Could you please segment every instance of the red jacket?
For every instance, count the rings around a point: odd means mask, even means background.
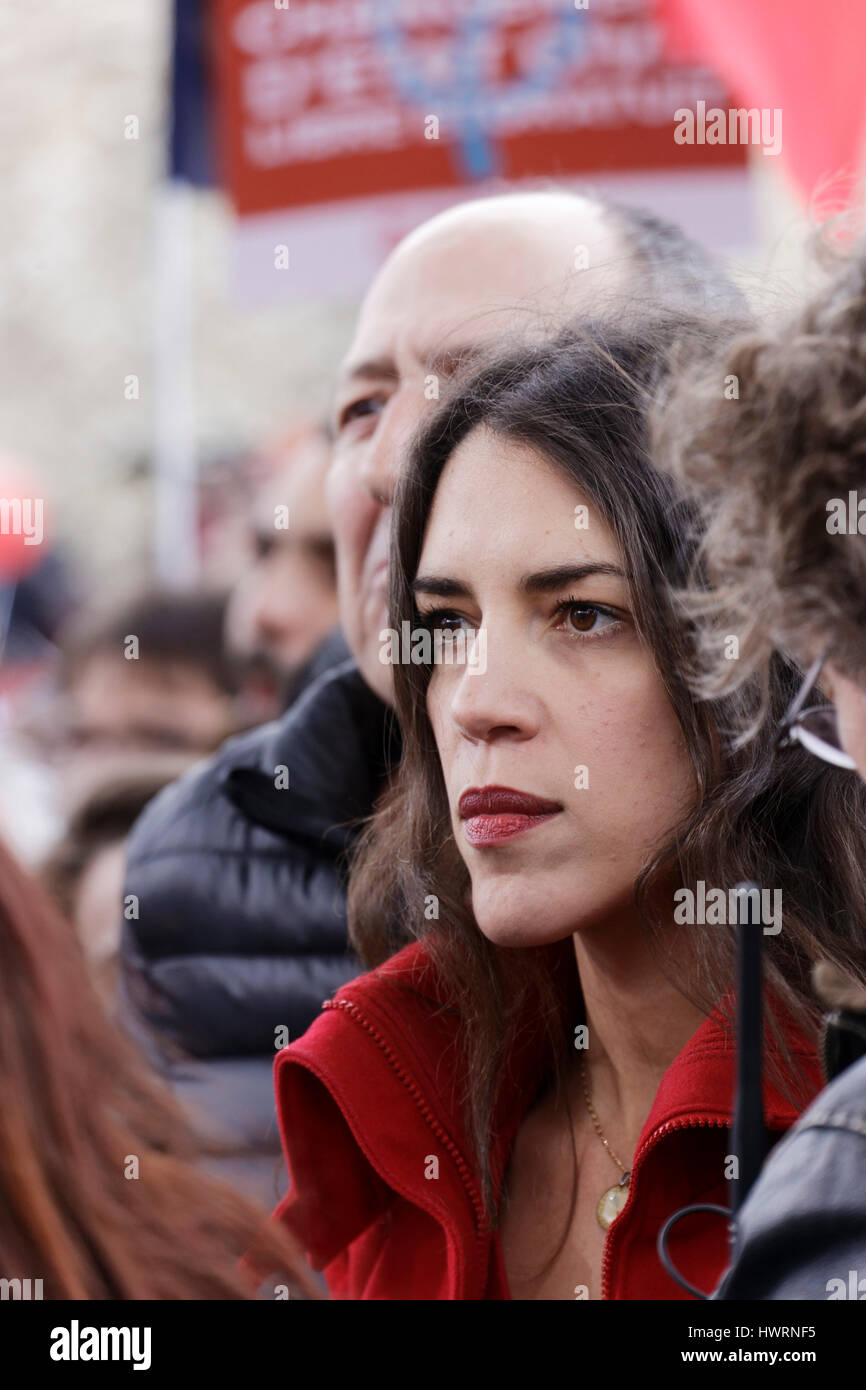
[[[457,1100],[460,1082],[455,1015],[443,1012],[436,978],[422,945],[412,944],[381,967],[340,988],[305,1034],[278,1054],[275,1066],[278,1115],[291,1188],[276,1212],[301,1239],[315,1269],[323,1270],[332,1297],[344,1299],[509,1299],[498,1234],[488,1229],[478,1178]],[[680,1299],[690,1297],[665,1273],[656,1251],[657,1234],[668,1215],[696,1201],[730,1205],[731,1186],[725,1177],[725,1156],[729,1153],[736,1045],[712,1015],[698,1029],[664,1075],[635,1154],[627,1203],[606,1237],[603,1265],[603,1297],[610,1299]],[[492,1161],[497,1197],[515,1135],[544,1078],[538,1043],[527,1034],[522,1050],[510,1058],[495,1121]],[[720,1215],[700,1214],[685,1218],[673,1231],[669,1249],[677,1267],[692,1284],[709,1292],[728,1264],[727,1223]],[[793,1124],[798,1112],[765,1081],[765,1119],[777,1138]],[[792,1027],[789,1038],[815,1090],[823,1083],[816,1054]],[[409,992],[380,977],[398,978],[412,987]]]

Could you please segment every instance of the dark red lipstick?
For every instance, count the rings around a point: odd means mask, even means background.
[[[564,809],[561,803],[537,797],[529,793],[501,786],[489,786],[481,788],[469,788],[460,796],[457,811],[463,823],[464,835],[469,844],[476,848],[491,847],[513,838],[561,813]]]

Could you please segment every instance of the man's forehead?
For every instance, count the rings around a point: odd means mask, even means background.
[[[591,198],[553,191],[476,200],[450,210],[417,228],[392,252],[374,280],[362,306],[357,332],[342,375],[356,375],[358,364],[385,364],[390,357],[399,368],[405,363],[425,364],[433,355],[459,340],[471,346],[502,334],[503,319],[533,311],[560,316],[592,299],[596,284],[607,288],[623,279],[632,257],[607,209]],[[589,265],[575,261],[578,247],[589,254]]]
[[[412,368],[446,378],[487,357],[501,340],[498,334],[479,332],[477,337],[454,338],[445,328],[438,340],[431,337],[428,328],[416,340],[410,335],[404,335],[400,343],[371,351],[350,353],[339,373],[341,382],[361,378],[396,382]]]

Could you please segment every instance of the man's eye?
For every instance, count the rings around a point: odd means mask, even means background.
[[[339,412],[338,421],[338,428],[343,429],[354,420],[380,412],[383,403],[379,400],[371,397],[364,397],[349,403]]]

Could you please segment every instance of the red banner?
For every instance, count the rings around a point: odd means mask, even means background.
[[[700,0],[657,0],[657,10],[667,29],[669,50],[679,57],[712,62],[738,100],[757,110],[781,113],[776,125],[784,124],[781,158],[806,201],[817,198],[819,214],[828,214],[848,204],[863,172],[866,137],[866,5],[856,2],[836,7],[807,0],[726,0],[722,5]]]
[[[293,0],[283,9],[278,0],[214,0],[219,144],[223,183],[239,213],[250,214],[387,193],[459,188],[480,180],[676,169],[729,167],[745,163],[743,144],[675,141],[676,112],[698,104],[728,105],[719,80],[705,67],[669,61],[649,0],[592,0],[585,9],[573,0]]]

